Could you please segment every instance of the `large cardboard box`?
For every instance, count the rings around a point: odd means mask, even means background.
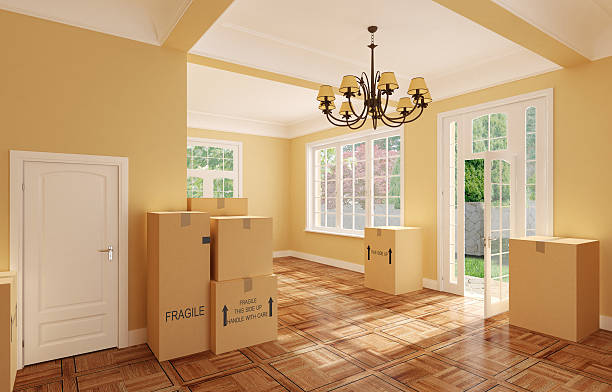
[[[250,278],[238,279],[223,281],[211,281],[211,306],[212,310],[211,335],[211,348],[214,354],[218,354],[270,341],[277,339],[277,279],[275,274]]]
[[[219,281],[272,274],[273,255],[272,244],[272,218],[268,217],[246,216],[211,217],[211,279]]]
[[[509,246],[510,290],[509,308],[510,324],[565,339],[577,342],[599,329],[599,241],[569,238],[547,237],[525,237],[510,240]]]
[[[365,286],[376,290],[395,295],[422,289],[422,228],[414,227],[387,226],[375,228],[365,228],[364,247]]]
[[[17,367],[17,295],[16,274],[13,272],[0,272],[0,391],[13,391]]]
[[[187,209],[190,211],[195,211],[208,212],[212,218],[212,216],[243,216],[248,215],[248,198],[187,198]]]
[[[147,214],[148,256],[148,283],[147,320],[148,344],[158,360],[163,361],[208,350],[210,346],[210,223],[208,214],[201,212],[151,212]]]

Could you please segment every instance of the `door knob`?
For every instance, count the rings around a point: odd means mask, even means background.
[[[102,250],[98,250],[98,252],[105,253],[109,254],[108,255],[108,260],[111,261],[113,260],[113,249],[112,245],[107,247],[109,248],[108,249]]]

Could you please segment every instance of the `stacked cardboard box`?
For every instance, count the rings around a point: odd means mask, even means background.
[[[230,199],[200,198],[188,200],[188,208],[192,210],[205,211],[211,213],[211,350],[217,354],[277,339],[277,283],[276,276],[272,274],[272,218],[266,217],[248,216],[247,199],[234,198]]]
[[[0,272],[0,391],[12,391],[15,379],[17,366],[17,299],[16,276],[15,272]]]
[[[387,226],[389,227],[365,228],[364,244],[365,286],[374,289],[395,295],[422,289],[422,229],[417,227],[403,227]]]
[[[209,214],[200,212],[150,212],[147,216],[148,258],[148,301],[147,305],[148,333],[148,344],[157,358],[162,361],[210,350],[210,225]]]

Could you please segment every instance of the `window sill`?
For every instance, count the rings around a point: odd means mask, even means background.
[[[303,230],[305,232],[331,235],[348,237],[364,239],[364,235],[363,234],[359,234],[345,233],[329,231],[307,228]]]

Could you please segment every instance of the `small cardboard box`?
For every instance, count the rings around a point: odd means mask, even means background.
[[[374,228],[365,228],[364,247],[365,286],[376,290],[395,295],[422,289],[422,229],[417,227],[404,227],[389,226]]]
[[[148,256],[148,282],[147,321],[148,343],[159,362],[208,350],[210,345],[210,222],[208,213],[198,212],[149,212],[147,216]]]
[[[17,299],[16,276],[15,272],[0,272],[0,390],[13,391],[17,368]]]
[[[216,354],[221,354],[230,351],[270,341],[277,340],[277,279],[275,274],[250,278],[238,279],[223,281],[211,281],[211,305],[212,311],[211,334],[211,350]]]
[[[273,257],[272,242],[272,218],[268,217],[244,216],[211,217],[211,279],[219,281],[272,274]]]
[[[510,324],[576,342],[581,340],[599,329],[599,241],[582,239],[549,237],[510,238],[509,247],[510,290],[509,307]]]
[[[248,215],[248,198],[187,198],[187,209],[190,211],[195,211],[208,212],[212,218],[212,216],[243,216]]]

